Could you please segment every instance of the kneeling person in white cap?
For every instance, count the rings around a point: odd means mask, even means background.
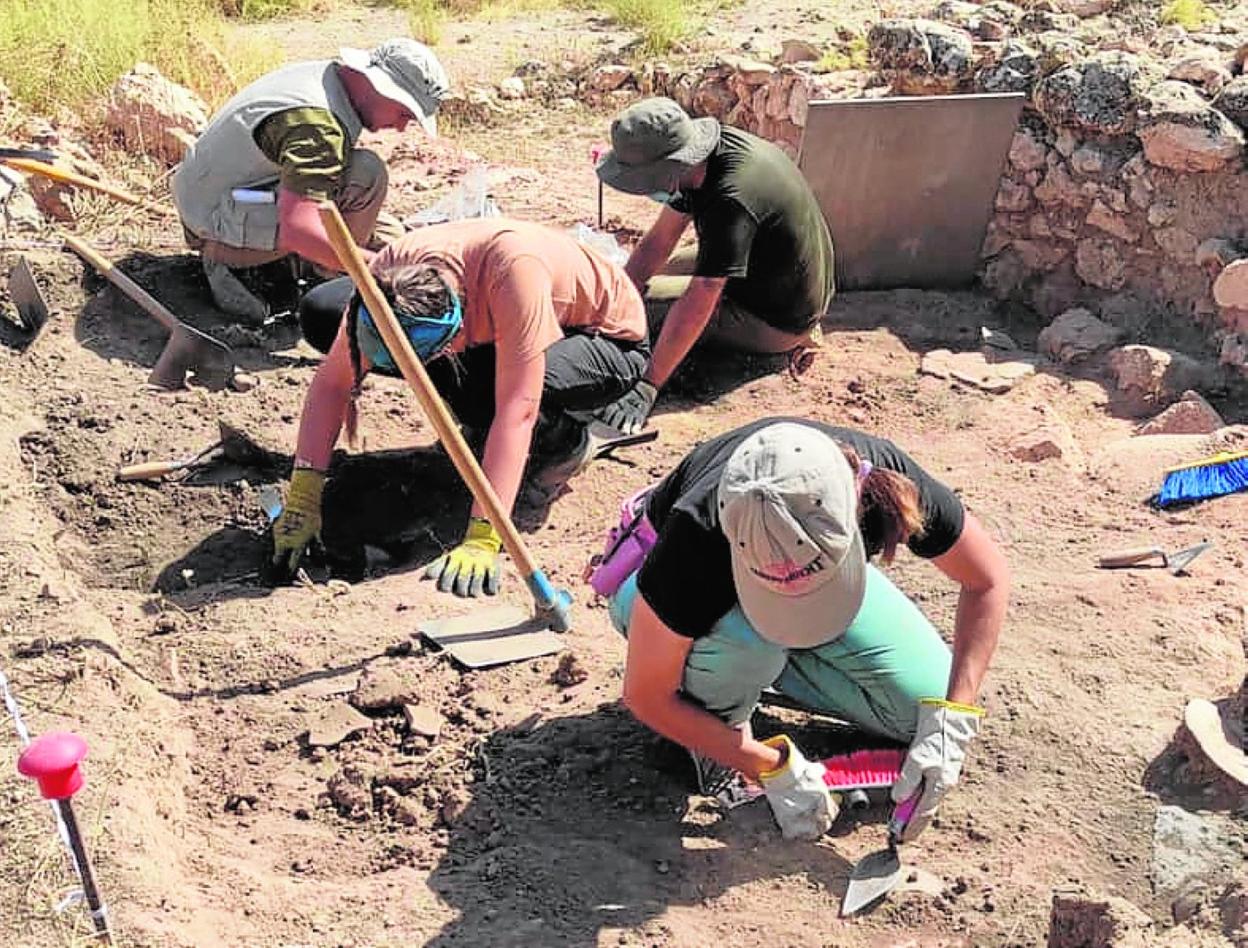
[[[403,129],[414,119],[431,135],[436,134],[435,113],[449,89],[446,73],[431,50],[410,38],[389,39],[370,51],[344,48],[339,60],[320,60],[289,65],[255,80],[226,103],[188,151],[173,179],[173,194],[189,245],[200,252],[214,300],[222,310],[255,324],[267,317],[266,304],[248,289],[234,270],[264,265],[292,254],[324,269],[338,272],[341,268],[318,215],[317,203],[330,198],[337,204],[355,240],[371,259],[370,243],[388,187],[388,171],[376,152],[354,147],[362,130]]]
[[[922,795],[902,838],[911,839],[927,825],[944,795],[957,781],[968,745],[979,730],[978,692],[1002,626],[1008,597],[1008,568],[996,545],[948,487],[938,482],[891,442],[857,431],[800,419],[768,418],[712,439],[692,451],[644,500],[644,522],[633,534],[653,539],[639,566],[613,591],[594,585],[609,597],[612,622],[628,639],[623,701],[643,723],[692,751],[701,777],[715,763],[761,783],[785,837],[816,838],[830,827],[838,808],[823,781],[823,765],[809,761],[786,735],[756,741],[749,722],[764,689],[770,687],[803,706],[851,722],[869,733],[911,745],[892,797],[899,802],[922,788]],[[887,563],[901,544],[934,564],[961,587],[952,652],[915,605],[867,560],[878,552]]]

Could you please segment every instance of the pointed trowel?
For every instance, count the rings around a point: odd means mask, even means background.
[[[898,849],[901,833],[912,816],[922,792],[921,788],[895,808],[888,825],[888,844],[886,848],[872,853],[861,859],[853,868],[841,907],[841,917],[847,917],[876,902],[893,890],[902,879],[902,867]]]

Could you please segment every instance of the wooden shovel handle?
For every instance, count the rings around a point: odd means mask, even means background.
[[[1160,561],[1159,565],[1166,565],[1166,555],[1162,549],[1155,547],[1142,547],[1120,550],[1104,554],[1098,559],[1098,565],[1102,568],[1119,568],[1138,565],[1155,558]]]
[[[84,241],[72,235],[67,235],[63,237],[67,246],[91,265],[104,277],[144,310],[171,333],[181,326],[180,321],[166,308],[136,283],[115,267],[113,263],[104,257]]]
[[[72,171],[29,158],[4,158],[2,162],[18,170],[98,192],[119,201],[136,206],[164,215],[171,215],[175,213],[172,208],[146,200],[122,189]]]
[[[142,480],[154,480],[166,475],[183,469],[192,463],[194,459],[178,459],[180,460],[146,462],[122,467],[118,471],[116,480],[124,482]]]

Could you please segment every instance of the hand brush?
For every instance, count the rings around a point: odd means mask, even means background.
[[[824,781],[831,790],[849,790],[891,787],[898,777],[907,751],[900,749],[867,749],[827,758],[820,762],[825,766]]]
[[[1160,490],[1154,499],[1155,506],[1164,508],[1178,504],[1213,498],[1248,490],[1248,451],[1226,452],[1168,469]]]

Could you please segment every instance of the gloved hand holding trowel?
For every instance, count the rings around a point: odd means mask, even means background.
[[[899,806],[918,793],[917,803],[899,836],[901,842],[911,842],[927,827],[944,797],[955,785],[960,775],[967,748],[973,738],[977,736],[984,710],[975,706],[958,704],[941,699],[925,698],[919,702],[917,730],[899,776],[891,791],[891,799]]]

